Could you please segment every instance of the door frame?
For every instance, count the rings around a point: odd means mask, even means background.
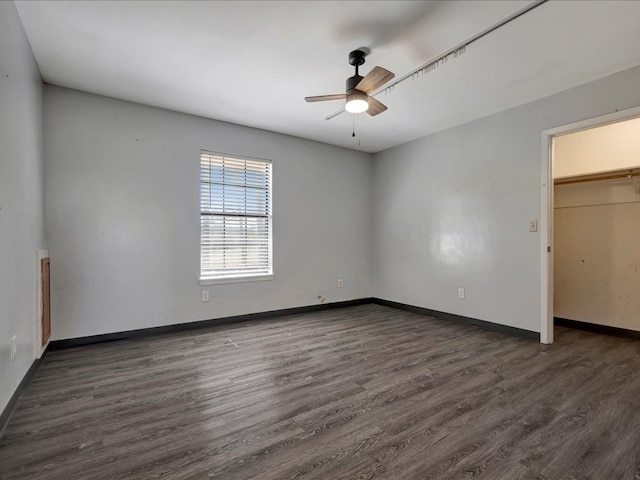
[[[640,117],[640,107],[635,107],[549,129],[543,131],[541,138],[541,172],[542,176],[540,230],[541,276],[540,342],[544,344],[551,344],[554,340],[553,289],[553,222],[554,210],[553,155],[553,141],[554,137],[629,120]]]

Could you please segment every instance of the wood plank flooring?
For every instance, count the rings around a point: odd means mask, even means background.
[[[550,346],[373,304],[51,352],[25,391],[0,441],[0,479],[40,480],[173,479],[177,480],[306,479],[421,479],[640,480],[640,342],[567,329],[557,329],[558,343]]]

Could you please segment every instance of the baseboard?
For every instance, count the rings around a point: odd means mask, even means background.
[[[372,303],[374,299],[370,298],[363,298],[352,300],[275,310],[220,318],[214,319],[133,330],[75,338],[50,341],[49,350],[57,350],[80,346],[113,341],[143,337],[160,334],[178,332],[187,330],[196,329],[261,319],[277,316],[307,313],[317,311],[354,306]]]
[[[45,350],[39,359],[35,359],[21,381],[3,410],[0,414],[0,436],[1,436],[16,406],[19,399],[27,385],[31,380],[37,371],[41,363],[46,356],[48,350]]]
[[[50,341],[49,350],[57,350],[99,343],[150,336],[159,334],[170,333],[261,319],[278,316],[307,313],[318,311],[373,303],[422,314],[457,323],[476,326],[484,329],[515,336],[539,340],[539,333],[527,330],[472,318],[377,298],[370,297],[345,301],[275,310],[200,321],[140,329],[67,339]]]
[[[487,321],[477,319],[429,309],[392,301],[377,298],[373,298],[374,303],[416,313],[432,316],[444,320],[467,325],[471,325],[496,332],[504,334],[532,339],[540,341],[540,334],[534,331],[503,325]]]
[[[617,327],[595,324],[574,320],[557,317],[554,317],[554,325],[589,331],[596,333],[626,338],[640,339],[640,331],[631,330]]]

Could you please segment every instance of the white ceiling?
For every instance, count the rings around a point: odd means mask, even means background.
[[[344,82],[354,71],[347,61],[348,52],[361,46],[372,50],[361,73],[378,64],[394,72],[399,77],[528,4],[528,1],[227,1],[121,1],[90,2],[48,1],[15,1],[44,80],[49,83],[370,152],[374,152],[560,91],[596,78],[640,64],[640,1],[550,1],[469,46],[463,55],[425,75],[398,85],[393,92],[378,96],[390,109],[374,118],[362,113],[355,118],[358,138],[351,138],[353,115],[347,113],[328,121],[323,118],[341,108],[341,101],[310,104],[304,102],[304,96],[344,92]]]

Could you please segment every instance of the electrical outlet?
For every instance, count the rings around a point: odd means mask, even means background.
[[[209,291],[207,290],[203,290],[201,294],[201,298],[202,302],[209,302],[210,300]]]
[[[343,279],[339,279],[338,278],[337,283],[338,288],[343,288]]]
[[[465,297],[465,289],[461,287],[459,287],[458,290],[458,298],[460,299],[464,299]]]
[[[538,228],[538,221],[536,220],[530,220],[529,225],[529,232],[537,232]]]
[[[16,335],[15,335],[11,337],[11,361],[14,361],[17,355],[17,342]]]

